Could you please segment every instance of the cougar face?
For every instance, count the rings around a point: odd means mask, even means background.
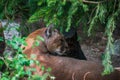
[[[48,50],[48,52],[49,50],[51,54],[56,55],[66,55],[66,53],[68,50],[68,46],[67,41],[66,43],[64,36],[56,29],[52,29],[54,28],[50,27],[45,31],[45,35],[46,37],[45,38],[46,46]]]

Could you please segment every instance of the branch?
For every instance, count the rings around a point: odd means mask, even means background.
[[[83,0],[79,0],[80,2],[93,4],[97,4],[105,2],[107,0],[97,1],[93,1]],[[71,2],[71,0],[67,0],[65,1]]]
[[[82,2],[87,3],[98,4],[103,2],[105,1],[95,1],[97,2],[93,1],[82,0]]]

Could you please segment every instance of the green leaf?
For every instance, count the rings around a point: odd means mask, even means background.
[[[88,6],[84,4],[83,3],[83,8],[85,12],[89,11]]]
[[[34,54],[31,54],[30,57],[32,59],[34,59],[38,57]]]
[[[43,37],[39,36],[37,36],[37,40],[39,40],[43,42],[45,41]]]
[[[40,45],[40,42],[37,40],[35,40],[32,46],[33,48]]]
[[[41,70],[44,71],[45,71],[45,67],[43,66],[41,66]]]
[[[52,70],[50,67],[46,69],[47,72],[51,72]]]
[[[42,0],[39,0],[38,5],[39,6],[40,6],[46,1]]]
[[[0,41],[4,41],[2,36],[1,38],[0,36]]]

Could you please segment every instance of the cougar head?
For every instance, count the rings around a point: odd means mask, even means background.
[[[58,30],[53,28],[53,25],[51,25],[46,29],[45,34],[45,40],[46,46],[49,52],[54,55],[66,55],[66,53],[68,50],[68,45],[64,37]]]

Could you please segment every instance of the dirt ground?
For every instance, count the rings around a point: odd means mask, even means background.
[[[95,61],[101,63],[102,61],[101,56],[104,52],[106,45],[107,39],[105,36],[104,37],[102,32],[98,32],[95,36],[94,38],[86,38],[88,37],[84,38],[83,37],[83,41],[82,39],[80,43],[81,45],[81,47],[84,53],[88,60]],[[118,67],[119,66],[120,68],[120,56],[115,55],[111,55],[112,57],[112,63],[114,67]]]

